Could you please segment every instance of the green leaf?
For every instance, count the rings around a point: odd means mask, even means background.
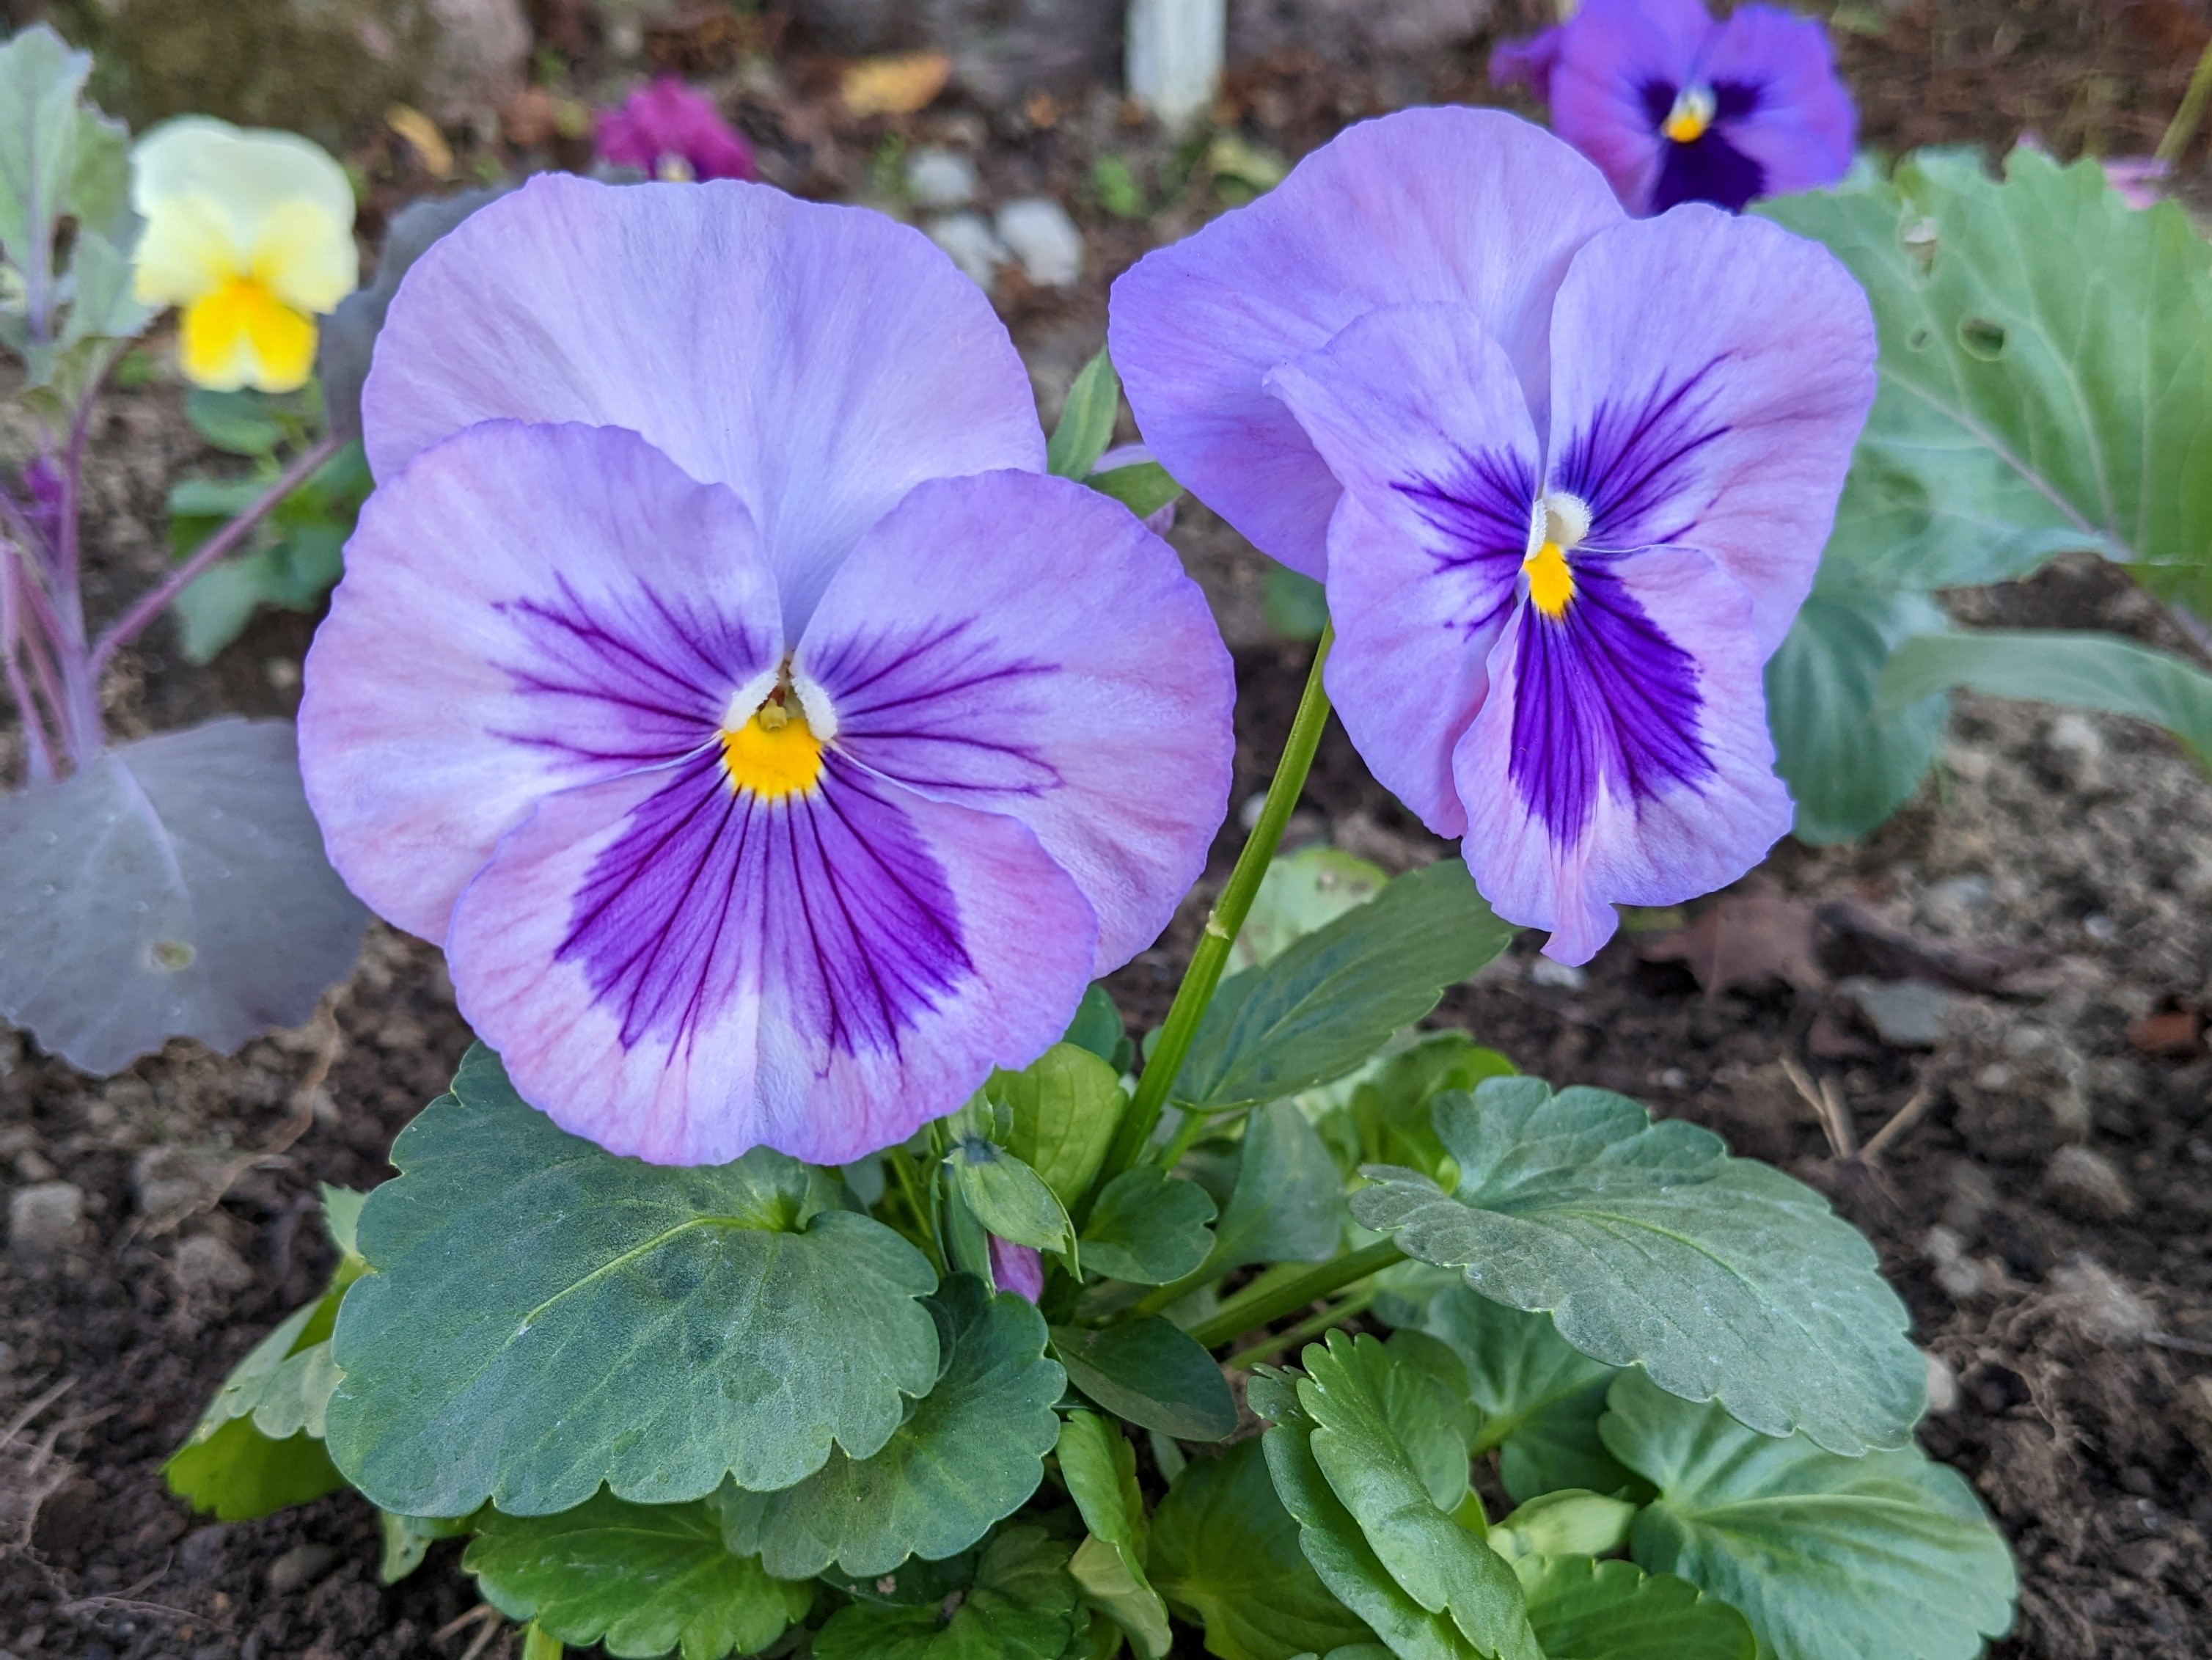
[[[367,1193],[326,1183],[320,1184],[319,1191],[326,1230],[333,1243],[345,1256],[357,1256],[356,1235],[360,1212],[368,1196]]]
[[[1521,1312],[1480,1295],[1462,1285],[1441,1291],[1428,1302],[1421,1329],[1451,1347],[1467,1368],[1469,1398],[1479,1416],[1470,1450],[1476,1454],[1499,1449],[1501,1484],[1517,1503],[1556,1488],[1583,1488],[1613,1494],[1636,1485],[1636,1479],[1607,1451],[1597,1429],[1615,1368],[1593,1359],[1561,1338],[1547,1314]]]
[[[1198,1269],[1213,1247],[1211,1225],[1217,1213],[1212,1197],[1195,1183],[1171,1177],[1156,1165],[1143,1164],[1123,1172],[1103,1187],[1079,1241],[1085,1266],[1110,1279],[1141,1285],[1170,1285]]]
[[[750,1655],[770,1645],[811,1608],[812,1587],[773,1579],[757,1560],[726,1549],[718,1516],[709,1502],[641,1506],[602,1493],[575,1508],[550,1517],[514,1517],[488,1511],[461,1561],[487,1601],[516,1621],[531,1620],[562,1643],[581,1647],[600,1643],[615,1657],[653,1657],[679,1650],[684,1660],[717,1660],[733,1652]]]
[[[260,458],[270,454],[282,441],[284,430],[264,395],[250,391],[215,391],[197,387],[188,392],[185,407],[185,417],[203,440],[217,449],[240,456]]]
[[[1474,1045],[1462,1032],[1424,1033],[1416,1043],[1387,1058],[1352,1091],[1347,1111],[1358,1139],[1360,1163],[1386,1163],[1411,1166],[1438,1180],[1445,1179],[1448,1158],[1433,1128],[1431,1109],[1434,1100],[1446,1091],[1471,1091],[1487,1078],[1515,1075],[1516,1068],[1502,1054]]]
[[[1912,797],[1936,758],[1948,714],[1948,701],[1938,695],[1899,707],[1882,707],[1879,684],[1892,652],[1908,636],[1946,629],[1945,613],[1923,594],[1869,587],[1838,568],[1833,555],[1765,673],[1770,727],[1777,752],[1777,767],[1797,806],[1794,832],[1803,840],[1820,845],[1853,839],[1880,824]]]
[[[1009,1528],[993,1539],[981,1554],[972,1587],[942,1607],[892,1608],[856,1602],[834,1614],[813,1640],[813,1660],[1058,1660],[1072,1653],[1089,1622],[1078,1605],[1075,1584],[1066,1572],[1067,1548],[1051,1540],[1040,1527]]]
[[[491,1498],[512,1515],[574,1509],[605,1484],[635,1503],[703,1498],[729,1475],[760,1491],[791,1485],[823,1466],[835,1442],[854,1458],[875,1454],[900,1426],[907,1397],[927,1395],[939,1377],[937,1326],[923,1303],[934,1276],[915,1248],[871,1218],[833,1208],[842,1191],[835,1177],[760,1148],[725,1166],[665,1167],[617,1157],[560,1129],[516,1096],[495,1056],[479,1047],[465,1057],[450,1094],[433,1103],[399,1135],[391,1157],[402,1173],[373,1192],[359,1219],[360,1248],[376,1270],[348,1296],[334,1340],[345,1377],[329,1408],[331,1455],[373,1503],[408,1514],[463,1515]]]
[[[1632,1372],[1615,1381],[1602,1432],[1614,1454],[1658,1487],[1659,1497],[1638,1517],[1631,1554],[1646,1569],[1677,1574],[1733,1604],[1748,1619],[1770,1660],[1966,1660],[2009,1627],[2017,1579],[2008,1550],[1964,1478],[1912,1447],[1841,1458],[1802,1438],[1761,1438],[1717,1409],[1676,1401]]]
[[[2107,634],[2036,630],[1923,635],[1904,642],[1882,678],[1882,692],[1892,703],[1961,687],[1991,696],[2032,700],[2125,715],[2159,725],[2174,734],[2200,764],[2212,769],[2212,678],[2180,659]]]
[[[1931,588],[2008,580],[2061,551],[2087,548],[2135,562],[2200,562],[2212,545],[2212,262],[2178,204],[2129,210],[2090,158],[2067,167],[2033,150],[2019,149],[1999,184],[1972,155],[1925,153],[1899,165],[1894,181],[1768,201],[1757,210],[1829,246],[1869,293],[1880,337],[1881,387],[1838,513],[1839,537],[1862,553],[1863,572],[1881,585]]]
[[[1626,1560],[1594,1561],[1587,1554],[1528,1558],[1520,1566],[1530,1619],[1547,1660],[1755,1660],[1757,1645],[1749,1626],[1735,1608],[1671,1575],[1647,1575]]]
[[[81,131],[76,98],[93,64],[89,53],[71,51],[53,29],[42,23],[24,29],[0,46],[0,249],[19,270],[47,269],[56,222],[67,211]]]
[[[1085,1050],[1111,1065],[1126,1041],[1126,1028],[1117,1005],[1103,984],[1094,983],[1087,988],[1076,1013],[1061,1042]]]
[[[1326,1260],[1336,1250],[1342,1230],[1344,1177],[1318,1134],[1293,1103],[1279,1102],[1253,1110],[1247,1118],[1235,1185],[1214,1231],[1214,1248],[1202,1271],[1217,1276],[1240,1266],[1265,1262]]]
[[[1146,519],[1181,498],[1184,489],[1157,461],[1140,461],[1089,474],[1084,480],[1090,487],[1125,504],[1139,519]]]
[[[1399,1331],[1380,1347],[1385,1365],[1368,1360],[1386,1421],[1432,1505],[1442,1512],[1454,1513],[1468,1495],[1470,1483],[1469,1432],[1475,1414],[1471,1411],[1466,1366],[1448,1346],[1418,1331]]]
[[[1692,1400],[1716,1399],[1747,1424],[1778,1435],[1796,1429],[1846,1455],[1904,1442],[1924,1404],[1925,1363],[1905,1335],[1908,1316],[1880,1275],[1875,1250],[1814,1192],[1767,1166],[1729,1157],[1717,1136],[1680,1120],[1654,1122],[1638,1103],[1609,1091],[1576,1086],[1554,1094],[1541,1079],[1488,1079],[1473,1096],[1446,1095],[1435,1108],[1438,1133],[1461,1168],[1456,1192],[1449,1195],[1416,1172],[1370,1166],[1376,1185],[1352,1195],[1352,1214],[1365,1226],[1392,1234],[1410,1256],[1461,1269],[1476,1292],[1520,1310],[1551,1311],[1560,1336],[1609,1365],[1642,1365],[1663,1389]]]
[[[1073,1238],[1072,1225],[1060,1197],[1029,1164],[981,1135],[961,1135],[945,1159],[963,1201],[988,1230],[1010,1243],[1042,1250],[1067,1251]]]
[[[1323,1584],[1299,1548],[1297,1525],[1278,1499],[1259,1440],[1247,1438],[1217,1456],[1191,1462],[1171,1484],[1153,1517],[1150,1567],[1156,1589],[1203,1624],[1207,1651],[1224,1660],[1281,1660],[1362,1641],[1371,1633]]]
[[[106,343],[102,350],[110,354],[120,350],[116,344],[139,334],[151,319],[152,312],[135,298],[133,266],[128,255],[108,238],[92,229],[80,229],[74,242],[65,286],[70,308],[58,342],[64,353],[96,343]],[[81,375],[70,389],[79,392],[87,381]]]
[[[379,1510],[378,1514],[381,1540],[381,1549],[378,1576],[380,1584],[390,1585],[409,1577],[421,1566],[431,1545],[440,1540],[470,1533],[475,1526],[475,1517],[443,1518],[408,1517]]]
[[[1173,1641],[1165,1606],[1146,1577],[1147,1531],[1142,1494],[1137,1482],[1135,1453],[1118,1426],[1090,1413],[1072,1413],[1061,1429],[1057,1450],[1061,1474],[1091,1534],[1071,1559],[1069,1571],[1089,1599],[1114,1620],[1145,1660],[1163,1660]]]
[[[133,239],[134,220],[130,200],[130,131],[125,124],[82,105],[76,111],[74,157],[67,194],[67,212],[78,222],[78,258],[87,234],[94,234],[119,249]]]
[[[1538,1495],[1524,1502],[1488,1532],[1492,1546],[1510,1558],[1607,1556],[1626,1546],[1638,1504],[1584,1490],[1564,1489]]]
[[[1286,642],[1317,641],[1329,622],[1325,590],[1321,581],[1271,562],[1264,574],[1262,589],[1263,614],[1270,629]]]
[[[943,1375],[878,1452],[859,1460],[835,1451],[822,1468],[794,1486],[766,1493],[726,1489],[718,1494],[732,1550],[760,1554],[768,1570],[783,1578],[807,1578],[834,1565],[848,1575],[877,1576],[890,1572],[913,1554],[934,1560],[965,1549],[1035,1493],[1060,1428],[1054,1408],[1066,1385],[1061,1367],[1045,1357],[1047,1328],[1034,1305],[1013,1292],[988,1292],[981,1280],[965,1274],[948,1280],[936,1303],[947,1360]]]
[[[1403,1388],[1403,1366],[1374,1338],[1337,1332],[1305,1349],[1296,1394],[1310,1422],[1310,1456],[1390,1578],[1429,1614],[1449,1614],[1467,1639],[1482,1654],[1540,1660],[1518,1581],[1506,1560],[1437,1505],[1415,1451],[1398,1428],[1413,1414],[1391,1409],[1394,1384]]]
[[[1217,1441],[1233,1432],[1238,1421],[1235,1402],[1218,1366],[1203,1347],[1165,1318],[1147,1316],[1095,1329],[1056,1326],[1052,1332],[1054,1348],[1072,1383],[1095,1403],[1126,1420],[1183,1440]]]
[[[1273,860],[1267,869],[1229,956],[1232,971],[1264,966],[1297,940],[1316,931],[1376,896],[1389,882],[1388,875],[1379,866],[1331,847],[1319,844]]]
[[[1125,1104],[1117,1071],[1089,1046],[1069,1041],[1056,1044],[1023,1072],[995,1072],[986,1087],[990,1100],[1008,1109],[1012,1123],[1006,1138],[1008,1147],[1036,1171],[1065,1207],[1079,1203],[1103,1161]],[[1121,1039],[1120,1018],[1109,1000],[1115,1043]],[[1103,1022],[1094,1022],[1096,1036],[1105,1037]]]
[[[1299,1548],[1324,1584],[1401,1660],[1493,1660],[1497,1651],[1482,1648],[1469,1638],[1448,1610],[1425,1608],[1392,1574],[1322,1469],[1310,1446],[1314,1421],[1301,1404],[1297,1376],[1261,1367],[1248,1390],[1249,1403],[1275,1425],[1262,1438],[1267,1467],[1281,1502],[1299,1525]],[[1534,1635],[1526,1633],[1525,1616],[1512,1651],[1518,1660],[1534,1652]],[[1487,1547],[1472,1533],[1464,1535],[1468,1550],[1488,1554]]]
[[[261,1434],[249,1416],[222,1420],[195,1433],[162,1467],[171,1491],[223,1522],[255,1518],[313,1499],[348,1485],[330,1458],[322,1441],[302,1432],[280,1440]]]
[[[1110,444],[1120,404],[1121,380],[1103,348],[1079,373],[1070,388],[1048,447],[1048,471],[1057,477],[1085,480]]]
[[[1195,1110],[1215,1111],[1277,1099],[1352,1071],[1401,1027],[1413,1024],[1432,1009],[1444,990],[1470,976],[1504,950],[1516,931],[1489,911],[1461,860],[1446,860],[1390,881],[1376,897],[1292,945],[1266,966],[1224,980],[1210,1006],[1173,1091],[1176,1103]]]

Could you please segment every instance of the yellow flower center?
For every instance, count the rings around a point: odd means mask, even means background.
[[[1522,569],[1528,580],[1528,599],[1541,616],[1556,620],[1565,613],[1576,593],[1575,579],[1567,556],[1589,533],[1591,515],[1586,504],[1569,492],[1548,492],[1538,505],[1530,536],[1531,550],[1526,555]]]
[[[1717,112],[1717,101],[1711,89],[1698,85],[1684,88],[1678,95],[1662,129],[1664,137],[1681,145],[1693,143],[1709,131]]]
[[[253,276],[234,276],[192,301],[184,311],[179,355],[185,374],[198,385],[227,390],[248,385],[271,392],[291,391],[304,384],[313,367],[316,339],[315,321],[279,301],[262,282]]]
[[[803,712],[781,688],[741,726],[723,730],[721,739],[726,774],[733,790],[750,791],[766,801],[810,792],[816,787],[823,768],[821,741],[816,738]]]

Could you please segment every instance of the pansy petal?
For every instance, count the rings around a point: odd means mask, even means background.
[[[142,134],[132,150],[132,204],[141,217],[155,222],[171,202],[188,199],[228,220],[233,243],[242,250],[254,246],[259,224],[269,214],[292,204],[313,208],[319,222],[350,231],[356,207],[352,186],[342,166],[322,148],[295,134],[273,130],[240,129],[215,118],[186,114],[161,122]],[[353,245],[348,234],[344,258],[354,258]]]
[[[1338,638],[1325,673],[1328,690],[1354,744],[1377,778],[1439,836],[1458,836],[1466,824],[1451,771],[1451,750],[1481,705],[1487,684],[1486,659],[1510,607],[1528,539],[1539,467],[1536,435],[1520,384],[1504,354],[1468,307],[1431,304],[1382,307],[1348,326],[1322,349],[1273,370],[1266,384],[1287,405],[1345,489],[1330,527],[1328,593]]]
[[[1296,419],[1261,384],[1271,368],[1318,349],[1362,314],[1380,306],[1438,301],[1470,306],[1515,366],[1536,410],[1544,406],[1550,302],[1568,258],[1584,240],[1622,216],[1603,179],[1582,159],[1533,125],[1498,111],[1437,107],[1403,112],[1352,128],[1304,160],[1274,191],[1142,261],[1115,283],[1109,341],[1141,429],[1167,471],[1271,556],[1317,579],[1326,574],[1328,525],[1340,489]]]
[[[455,897],[505,833],[546,793],[665,762],[712,743],[733,691],[774,669],[782,649],[776,598],[747,512],[728,489],[696,483],[635,435],[615,429],[493,423],[473,429],[427,453],[370,496],[346,553],[346,571],[307,659],[299,738],[307,793],[336,866],[357,894],[396,926],[440,941]]]
[[[733,787],[712,754],[551,796],[510,836],[456,905],[447,953],[461,1012],[502,1058],[520,1093],[563,1127],[612,1151],[664,1164],[722,1163],[762,1143],[814,1163],[843,1163],[902,1140],[926,1121],[957,1109],[997,1066],[1023,1067],[1057,1040],[1087,985],[1096,928],[1082,895],[1028,831],[1011,818],[932,800],[870,775],[833,752],[815,789],[769,800]]]
[[[1557,134],[1597,164],[1633,212],[1649,211],[1666,143],[1659,131],[1675,94],[1690,82],[1713,26],[1700,0],[1587,0],[1569,23],[1550,82],[1551,125]]]
[[[1704,549],[1750,594],[1762,655],[1778,646],[1812,583],[1853,447],[1875,392],[1875,334],[1866,295],[1832,253],[1771,223],[1689,204],[1656,219],[1621,225],[1593,240],[1577,255],[1559,294],[1555,315],[1550,484],[1580,496],[1592,508],[1591,547],[1618,550],[1674,544]]]
[[[1469,821],[1462,849],[1480,890],[1503,918],[1553,932],[1546,953],[1570,964],[1587,961],[1617,928],[1613,904],[1671,905],[1727,885],[1754,865],[1791,826],[1793,806],[1774,769],[1762,688],[1763,657],[1750,633],[1748,597],[1702,554],[1662,550],[1577,563],[1577,593],[1557,620],[1523,605],[1491,654],[1492,693],[1454,757]]]
[[[1725,121],[1726,141],[1759,166],[1762,195],[1778,195],[1832,185],[1849,171],[1857,124],[1851,100],[1838,77],[1826,29],[1820,21],[1756,3],[1741,8],[1714,32],[1699,67],[1700,76],[1712,85],[1741,87],[1753,96],[1750,111]]]
[[[796,678],[826,692],[840,749],[872,771],[924,794],[1019,819],[1073,878],[1099,917],[1097,972],[1117,968],[1155,939],[1197,876],[1226,810],[1232,763],[1233,669],[1203,595],[1170,549],[1117,503],[1067,479],[1008,471],[921,485],[866,536],[830,586],[793,658]]]
[[[611,186],[568,176],[543,175],[470,217],[415,264],[393,301],[363,392],[366,440],[373,471],[386,479],[422,447],[486,418],[619,426],[641,433],[696,479],[728,484],[751,511],[778,577],[788,630],[795,638],[830,576],[862,532],[922,479],[1002,468],[1042,471],[1044,444],[1026,371],[987,299],[924,235],[874,212],[800,201],[770,187],[739,183]]]

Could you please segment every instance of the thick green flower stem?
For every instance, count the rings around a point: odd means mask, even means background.
[[[1203,932],[1093,1190],[1143,1158],[1226,964],[1229,952],[1278,847],[1304,786],[1331,709],[1322,677],[1333,640],[1333,629],[1326,626],[1317,645],[1300,702],[1261,811]]]
[[[2154,152],[2155,158],[2172,167],[2177,165],[2201,124],[2208,101],[2212,100],[2212,42],[2208,42],[2197,62],[2181,102]]]
[[[1339,1326],[1370,1306],[1380,1294],[1380,1288],[1370,1284],[1329,1304],[1307,1320],[1284,1331],[1273,1334],[1231,1355],[1223,1364],[1235,1369],[1248,1369],[1281,1353],[1296,1348]]]
[[[536,1622],[532,1621],[525,1628],[520,1660],[562,1660],[565,1651],[563,1644],[544,1631]]]
[[[1224,1302],[1213,1316],[1188,1329],[1188,1335],[1208,1349],[1228,1343],[1405,1259],[1395,1242],[1386,1239],[1316,1266],[1288,1280],[1257,1282]]]

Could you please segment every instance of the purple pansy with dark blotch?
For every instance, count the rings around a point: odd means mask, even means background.
[[[1613,933],[1616,904],[1668,905],[1727,884],[1762,857],[1793,818],[1766,730],[1762,671],[1809,590],[1856,440],[1875,393],[1875,332],[1865,296],[1832,255],[1768,223],[1696,204],[1632,221],[1592,165],[1543,131],[1495,110],[1412,110],[1348,130],[1261,200],[1148,257],[1115,286],[1109,339],[1143,435],[1169,471],[1271,556],[1325,582],[1337,638],[1325,678],[1348,732],[1374,774],[1440,836],[1458,836],[1479,887],[1502,917],[1551,931],[1550,955],[1583,962]]]
[[[606,161],[641,169],[652,179],[667,182],[750,180],[757,176],[750,145],[722,118],[711,99],[690,88],[674,76],[664,76],[634,93],[620,105],[599,112],[594,141],[598,155]]]
[[[879,216],[740,184],[613,186],[550,175],[478,211],[413,267],[392,305],[364,392],[365,445],[377,480],[307,668],[300,742],[309,794],[340,873],[386,919],[445,946],[460,1008],[527,1098],[573,1133],[658,1163],[723,1162],[760,1143],[817,1162],[847,1162],[960,1106],[995,1066],[1023,1067],[1060,1037],[1090,981],[1151,944],[1201,867],[1231,781],[1232,671],[1202,596],[1168,548],[1115,502],[1049,475],[1027,374],[988,301],[925,237]]]
[[[1498,85],[1520,83],[1549,103],[1553,130],[1599,165],[1632,212],[1644,216],[1695,200],[1739,210],[1753,199],[1833,184],[1849,170],[1856,134],[1856,109],[1837,74],[1826,32],[1820,23],[1765,4],[1744,5],[1717,23],[1698,0],[1587,0],[1571,19],[1528,40],[1501,45],[1492,55],[1490,75]]]

